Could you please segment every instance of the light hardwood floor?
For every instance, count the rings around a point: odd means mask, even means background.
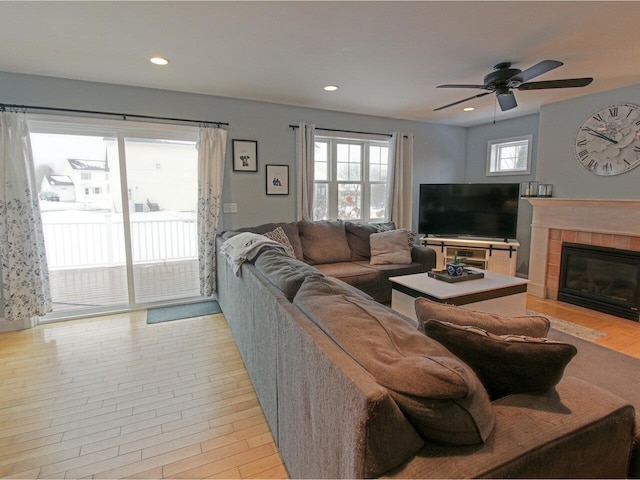
[[[145,312],[134,313],[43,325],[27,331],[0,333],[0,477],[23,478],[283,478],[287,476],[232,337],[222,314],[151,325],[145,324]],[[529,296],[528,308],[605,332],[607,336],[597,342],[603,345],[640,358],[640,324],[573,306]]]
[[[238,351],[222,314],[147,326],[145,312],[128,314],[42,325],[30,330],[0,334],[0,477],[19,478],[252,478],[287,477]]]

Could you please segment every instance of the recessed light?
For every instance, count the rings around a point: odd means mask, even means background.
[[[463,111],[467,112],[474,111],[475,109],[475,107],[466,107],[462,109],[464,110]]]
[[[166,65],[170,62],[166,59],[161,57],[152,57],[150,60],[151,63],[162,66]]]
[[[339,87],[335,85],[328,85],[324,87],[325,92],[326,91],[334,91],[338,90]]]

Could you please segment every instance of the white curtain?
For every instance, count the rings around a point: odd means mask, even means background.
[[[18,113],[2,112],[0,119],[0,256],[2,275],[2,295],[4,303],[4,318],[13,321],[22,321],[26,324],[34,317],[44,315],[52,310],[42,223],[37,196],[35,192],[35,176],[29,132],[24,114]]]
[[[313,207],[314,175],[315,125],[307,125],[301,122],[297,131],[296,145],[297,143],[297,220],[313,220]]]
[[[228,131],[218,128],[201,127],[199,132],[198,151],[198,244],[200,291],[201,295],[208,297],[213,295],[217,290],[216,257],[216,246],[215,241],[218,230],[221,211],[222,207],[221,202],[224,172],[224,164]]]
[[[408,230],[412,230],[412,206],[413,184],[413,134],[406,134],[399,132],[392,133],[389,175],[388,202],[390,214],[389,220],[394,222],[397,228],[404,228]]]

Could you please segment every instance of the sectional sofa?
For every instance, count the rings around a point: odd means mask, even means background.
[[[640,406],[640,395],[636,392],[638,363],[586,342],[578,344],[578,355],[572,359],[558,383],[547,391],[514,393],[491,399],[471,368],[437,341],[426,336],[415,322],[389,309],[366,293],[277,248],[264,248],[252,262],[245,262],[237,274],[222,254],[218,259],[218,299],[240,351],[282,459],[292,478],[358,478],[381,477],[416,478],[504,478],[511,477],[594,478],[636,476],[640,474],[634,406]],[[596,365],[596,377],[608,391],[589,383],[591,361]],[[552,330],[548,334],[570,342],[574,339]],[[217,239],[219,252],[232,231]],[[611,367],[611,374],[606,376],[607,362]]]

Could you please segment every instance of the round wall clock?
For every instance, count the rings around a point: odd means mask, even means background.
[[[632,104],[616,104],[599,110],[589,117],[579,129],[575,142],[575,151],[578,162],[591,173],[603,176],[617,175],[629,171],[640,164],[640,106]]]

